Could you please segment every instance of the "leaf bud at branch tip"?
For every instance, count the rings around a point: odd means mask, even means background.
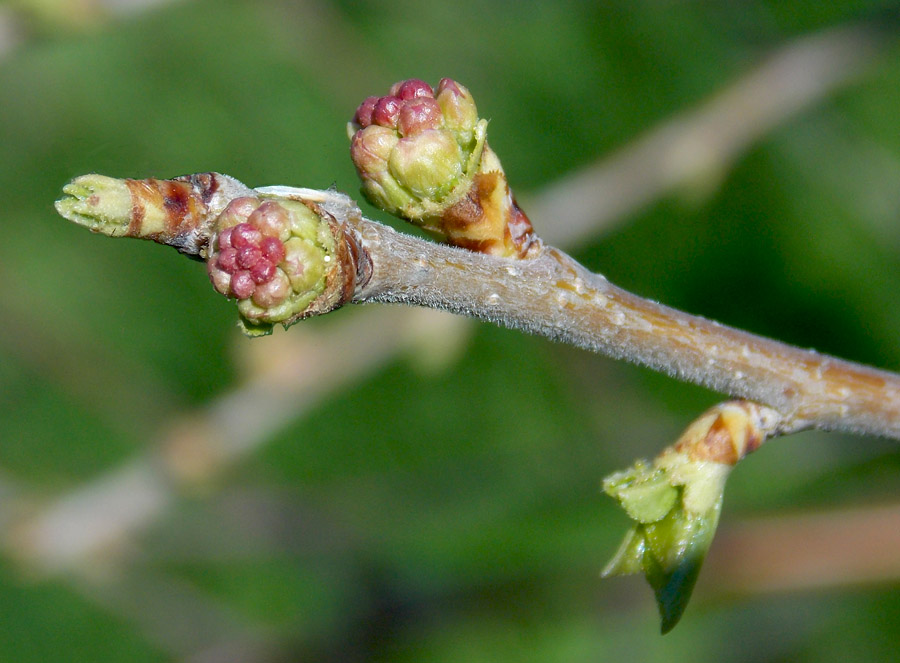
[[[675,444],[667,448],[651,463],[640,461],[627,470],[615,473],[604,480],[603,490],[615,499],[634,522],[617,552],[602,573],[604,577],[642,572],[655,592],[664,634],[675,626],[685,610],[705,556],[713,540],[721,509],[725,482],[733,466],[768,438],[778,433],[781,416],[770,408],[747,401],[731,401],[714,406],[692,423]]]
[[[168,180],[150,179],[137,180],[113,178],[95,174],[86,175],[76,178],[62,189],[66,196],[56,202],[56,209],[63,217],[92,231],[115,237],[131,237],[147,239],[172,246],[189,255],[203,255],[208,241],[212,222],[232,198],[250,191],[244,185],[230,177],[216,173],[202,173]]]

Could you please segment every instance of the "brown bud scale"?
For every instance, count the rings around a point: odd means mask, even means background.
[[[750,401],[729,401],[715,406],[702,415],[690,425],[674,446],[675,450],[680,453],[687,453],[693,461],[709,461],[729,465],[733,465],[760,446],[764,440],[777,432],[777,427],[780,417],[774,410]]]

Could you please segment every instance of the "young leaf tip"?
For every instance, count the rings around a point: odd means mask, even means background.
[[[132,206],[130,190],[123,180],[113,178],[97,174],[88,174],[76,178],[62,188],[65,195],[55,203],[56,210],[65,219],[87,228],[92,231],[112,236],[119,236],[127,234],[129,224],[131,220]]]
[[[758,447],[764,440],[777,432],[780,416],[773,410],[749,401],[734,401],[720,404],[707,411],[690,425],[675,444],[667,448],[653,462],[637,461],[630,469],[612,474],[603,481],[603,490],[616,500],[634,522],[616,553],[601,573],[604,577],[642,572],[654,592],[661,619],[662,633],[670,632],[684,614],[705,557],[711,545],[719,519],[726,480],[734,464]]]

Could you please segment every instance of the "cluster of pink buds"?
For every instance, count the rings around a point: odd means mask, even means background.
[[[219,232],[216,239],[217,251],[216,258],[207,264],[213,284],[220,293],[239,299],[251,298],[260,307],[270,307],[280,302],[290,291],[290,283],[286,274],[277,268],[286,256],[282,236],[289,233],[289,222],[286,211],[275,201],[260,202],[254,198],[245,197],[233,200],[223,214],[233,215],[247,220],[226,228]]]
[[[414,220],[438,213],[444,202],[457,187],[466,185],[477,166],[483,144],[486,122],[478,119],[475,104],[468,90],[451,79],[444,78],[435,89],[422,80],[412,79],[396,83],[385,97],[368,97],[358,108],[348,129],[351,139],[351,157],[363,182],[363,191],[370,201],[389,212]]]
[[[411,79],[394,84],[387,95],[382,97],[370,96],[360,105],[354,117],[354,123],[363,129],[373,124],[397,130],[400,135],[406,137],[418,134],[426,130],[447,128],[468,131],[470,135],[477,120],[477,113],[467,90],[451,79],[445,78],[439,82],[437,91],[420,79]]]
[[[207,263],[211,281],[218,292],[240,300],[251,299],[260,308],[269,308],[282,302],[291,290],[290,281],[284,270],[278,267],[287,257],[283,240],[290,236],[290,223],[287,212],[280,204],[274,201],[261,202],[256,198],[243,197],[232,200],[219,219],[220,226],[225,226],[216,236],[215,254]],[[235,225],[228,224],[235,221]]]
[[[324,275],[334,247],[332,238],[319,217],[304,204],[293,200],[272,199],[264,200],[254,197],[240,197],[232,200],[216,220],[215,232],[210,242],[207,259],[207,267],[211,282],[219,293],[238,300],[238,308],[244,320],[254,325],[265,325],[277,322],[290,323],[324,287]]]

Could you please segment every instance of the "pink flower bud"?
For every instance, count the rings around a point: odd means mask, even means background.
[[[288,277],[280,270],[276,269],[271,279],[265,283],[259,285],[253,293],[253,303],[262,308],[270,308],[281,304],[291,292],[291,286]]]
[[[259,260],[262,254],[258,246],[251,245],[237,249],[237,254],[236,261],[239,268],[244,269],[251,269]]]
[[[239,224],[232,229],[231,242],[235,248],[240,249],[252,246],[257,246],[262,239],[262,235],[258,230],[248,223],[244,222]]]
[[[400,109],[397,121],[397,127],[401,136],[410,136],[429,129],[440,129],[443,122],[442,111],[437,101],[432,98],[425,97],[404,102]]]
[[[276,268],[274,264],[268,260],[264,259],[259,259],[250,269],[250,274],[256,284],[262,284],[271,280],[275,274]]]
[[[230,273],[237,271],[237,250],[233,248],[227,248],[220,252],[216,259],[216,266],[223,271]]]
[[[285,252],[283,243],[274,237],[264,237],[260,244],[260,248],[263,258],[276,265],[282,261],[285,256]]]
[[[217,267],[212,260],[207,263],[208,273],[210,280],[217,292],[224,295],[228,296],[230,292],[231,274]]]
[[[220,228],[228,228],[236,225],[246,220],[259,203],[258,199],[251,197],[240,197],[232,200],[221,214],[219,218],[218,224]]]
[[[251,296],[256,288],[256,284],[251,276],[249,271],[245,270],[241,270],[233,274],[231,280],[231,292],[234,297],[238,299],[245,299]]]
[[[232,247],[231,238],[232,228],[227,228],[219,233],[218,238],[218,246],[220,250],[227,249]]]
[[[383,127],[396,128],[402,100],[397,97],[391,96],[387,96],[381,98],[376,105],[373,112],[372,119],[373,123]]]
[[[361,127],[366,127],[372,124],[372,118],[374,109],[380,98],[375,96],[370,96],[359,106],[354,117],[354,122]]]
[[[407,100],[422,97],[434,97],[434,92],[430,85],[419,79],[410,79],[396,84],[391,89],[391,94],[396,96],[403,100]]]
[[[283,206],[276,202],[270,200],[264,202],[249,216],[248,221],[262,236],[272,238],[287,239],[290,233],[290,219],[288,213]]]

